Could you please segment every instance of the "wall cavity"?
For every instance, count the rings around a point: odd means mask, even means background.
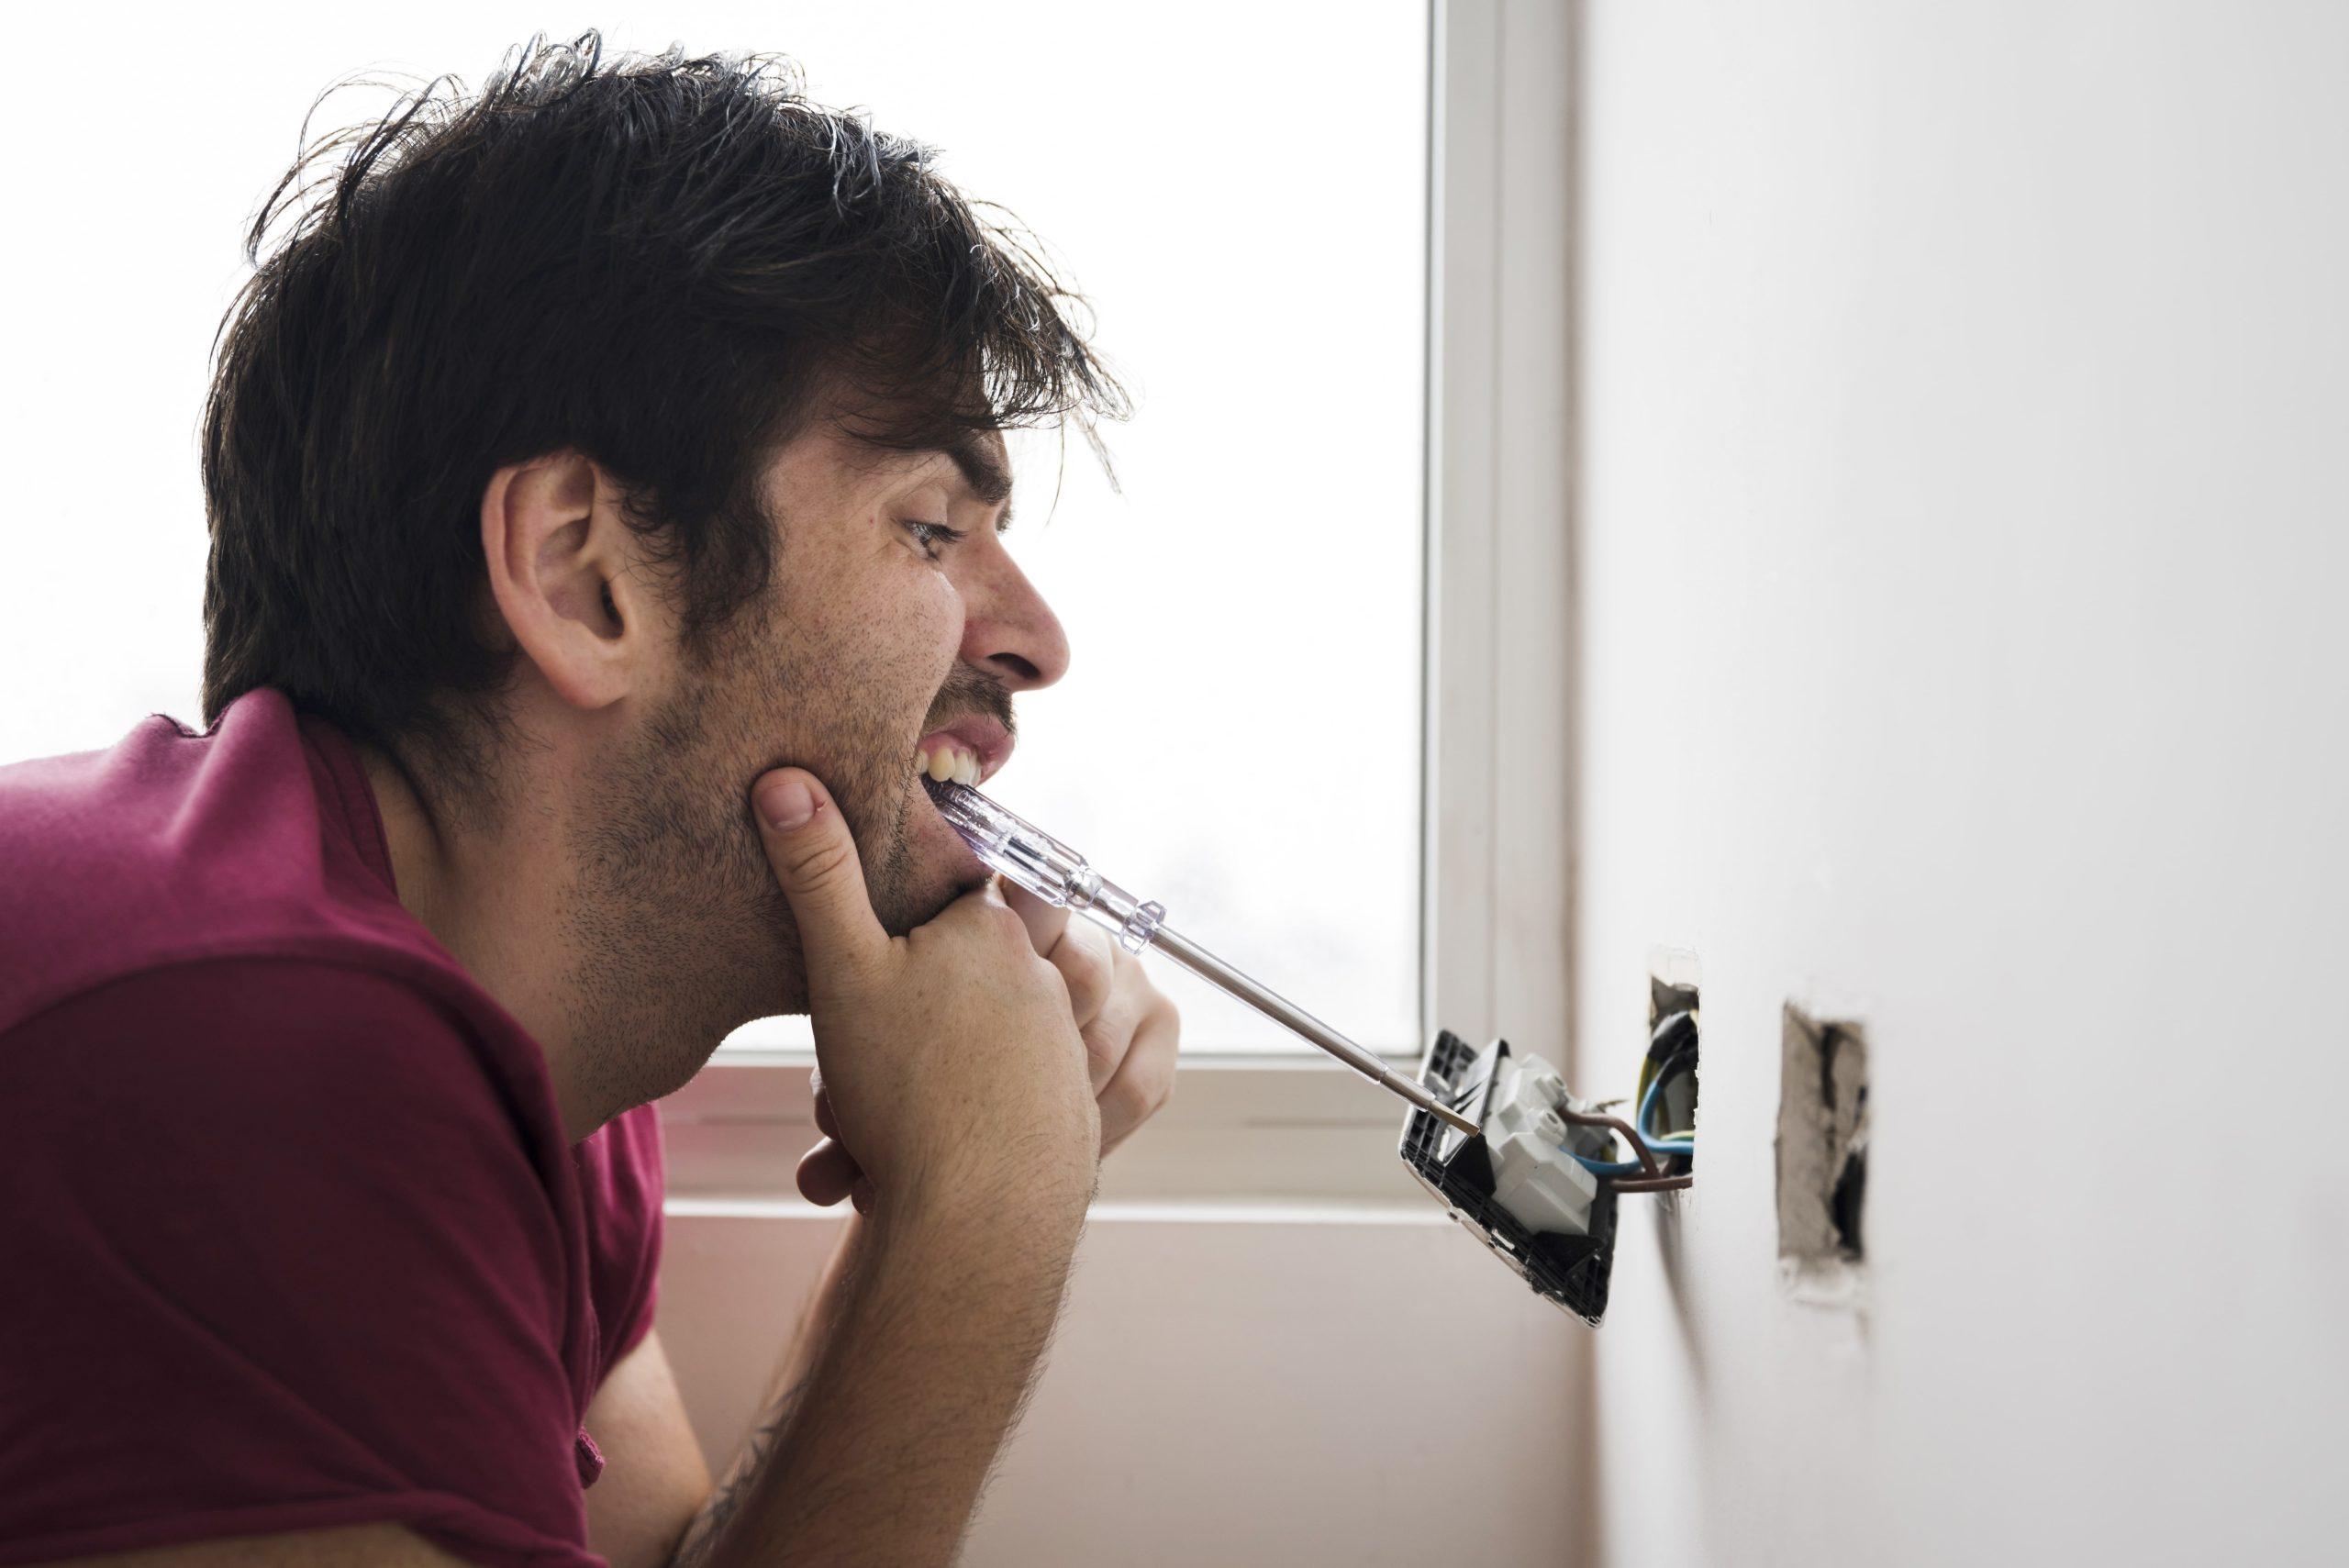
[[[1814,1020],[1791,1003],[1783,1009],[1781,1095],[1776,1139],[1779,1256],[1782,1273],[1792,1289],[1807,1298],[1842,1300],[1856,1292],[1865,1254],[1863,1222],[1868,1138],[1868,1051],[1865,1034],[1856,1023]]]

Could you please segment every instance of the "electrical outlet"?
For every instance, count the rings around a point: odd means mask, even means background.
[[[1783,1009],[1781,1095],[1776,1141],[1779,1256],[1782,1274],[1799,1296],[1835,1303],[1851,1298],[1860,1286],[1865,1252],[1863,1219],[1869,1130],[1867,1041],[1860,1025],[1852,1021],[1816,1021],[1790,1002]]]

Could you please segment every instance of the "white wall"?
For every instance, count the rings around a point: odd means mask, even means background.
[[[1485,1253],[1422,1197],[1406,1207],[1100,1206],[1081,1248],[1068,1307],[1032,1402],[974,1521],[963,1568],[1093,1564],[1135,1568],[1301,1568],[1305,1565],[1545,1564],[1558,1562],[1583,1511],[1573,1484],[1583,1331]],[[734,1216],[685,1199],[672,1214],[662,1277],[662,1333],[714,1472],[721,1474],[749,1425],[838,1222],[803,1206]]]
[[[1598,1366],[1608,1560],[1619,1563],[2312,1562],[2341,1551],[2349,1189],[2331,1118],[2349,1081],[2333,989],[2344,947],[2344,583],[2349,583],[2348,9],[2267,4],[1642,4],[1586,13],[1579,284],[1583,791],[1578,1023],[1584,1093],[1631,1079],[1651,946],[1694,949],[1704,981],[1703,1186],[1676,1216],[1652,1208],[1627,1224]],[[1874,1057],[1868,1314],[1797,1306],[1776,1279],[1772,1155],[1780,1004],[1790,997],[1865,1023]]]

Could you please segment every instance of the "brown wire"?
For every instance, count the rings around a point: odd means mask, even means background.
[[[1644,1141],[1634,1134],[1631,1127],[1620,1118],[1609,1116],[1572,1112],[1561,1107],[1558,1112],[1561,1119],[1572,1125],[1606,1127],[1615,1130],[1633,1150],[1643,1171],[1643,1180],[1660,1178],[1664,1173]],[[1620,1191],[1624,1184],[1619,1178],[1615,1184]]]
[[[1693,1174],[1653,1178],[1642,1177],[1609,1178],[1612,1187],[1617,1192],[1645,1193],[1684,1189],[1693,1185]]]

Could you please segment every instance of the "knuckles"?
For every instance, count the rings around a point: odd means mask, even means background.
[[[1089,1026],[1080,1031],[1087,1056],[1090,1074],[1096,1082],[1106,1081],[1119,1067],[1130,1042],[1130,1037],[1122,1037],[1104,1029]]]
[[[1026,924],[1018,912],[998,904],[988,906],[987,919],[990,933],[998,942],[1036,957],[1032,940]]]
[[[1026,927],[1016,911],[976,889],[961,896],[915,933],[955,950],[976,953],[991,964],[998,964],[1015,951],[1034,959],[1035,955]]]
[[[1053,955],[1066,983],[1074,1014],[1080,1023],[1089,1022],[1101,1014],[1115,991],[1125,967],[1117,961],[1124,955],[1108,935],[1088,925],[1080,929],[1074,921]]]
[[[1136,1129],[1164,1107],[1174,1094],[1172,1067],[1152,1063],[1146,1071],[1128,1071],[1120,1074],[1102,1095],[1102,1124],[1120,1139]]]

